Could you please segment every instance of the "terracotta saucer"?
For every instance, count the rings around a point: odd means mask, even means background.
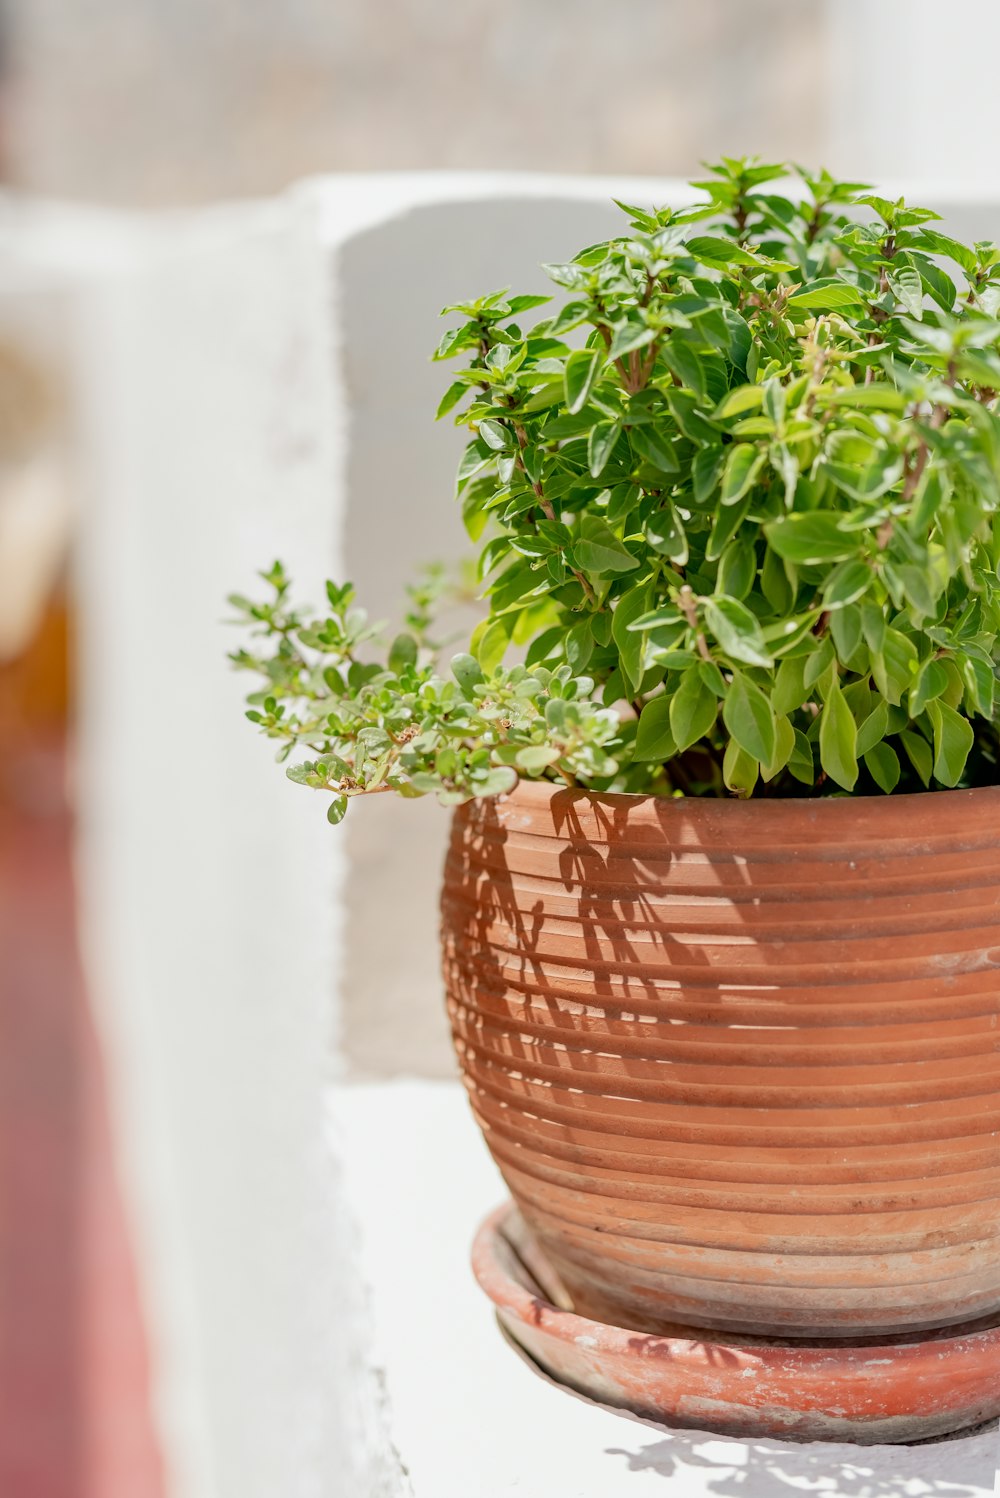
[[[862,1444],[915,1442],[956,1432],[1000,1416],[1000,1315],[989,1323],[861,1345],[784,1343],[751,1337],[693,1340],[690,1329],[678,1329],[677,1336],[655,1336],[586,1319],[569,1310],[565,1294],[540,1255],[515,1207],[509,1204],[492,1213],[480,1227],[473,1249],[473,1268],[480,1285],[494,1303],[502,1326],[531,1359],[555,1380],[595,1400],[670,1424],[741,1437],[773,1436],[795,1440],[842,1440]]]

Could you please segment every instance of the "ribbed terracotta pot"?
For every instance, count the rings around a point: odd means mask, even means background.
[[[597,795],[524,782],[507,798],[470,803],[456,811],[442,895],[444,968],[454,1037],[475,1113],[520,1210],[581,1316],[662,1334],[685,1327],[803,1339],[876,1337],[989,1321],[1000,1306],[1000,787],[899,797],[746,802]]]

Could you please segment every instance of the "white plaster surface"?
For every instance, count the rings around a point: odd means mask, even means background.
[[[816,1494],[828,1498],[987,1498],[995,1491],[996,1431],[925,1446],[909,1447],[734,1440],[690,1431],[672,1431],[583,1400],[541,1377],[503,1338],[469,1267],[469,1247],[478,1222],[507,1195],[457,1083],[402,1080],[349,1086],[330,1101],[331,1127],[344,1154],[348,1199],[361,1227],[361,1262],[374,1314],[374,1357],[383,1369],[393,1442],[417,1498],[791,1498],[795,1494]]]
[[[930,0],[822,0],[827,41],[816,87],[828,97],[828,165],[854,180],[932,179],[943,185],[945,201],[959,188],[980,198],[1000,192],[1000,161],[996,149],[996,57],[1000,36],[1000,10],[994,0],[954,0],[946,7]],[[937,198],[913,194],[913,201],[935,204]]]

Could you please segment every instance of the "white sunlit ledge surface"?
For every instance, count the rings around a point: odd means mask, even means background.
[[[384,1384],[393,1448],[399,1462],[399,1494],[414,1498],[675,1498],[792,1498],[793,1494],[821,1494],[828,1498],[993,1498],[997,1448],[996,1430],[924,1446],[874,1446],[730,1439],[691,1431],[673,1431],[578,1398],[534,1371],[503,1337],[469,1267],[470,1239],[483,1216],[507,1194],[473,1121],[460,1083],[409,1081],[349,1085],[331,1101],[331,1134],[346,1162],[346,1188],[360,1233],[362,1274],[374,1321],[374,1357]]]

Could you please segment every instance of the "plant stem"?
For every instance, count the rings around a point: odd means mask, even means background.
[[[685,584],[680,590],[678,596],[678,603],[695,635],[696,648],[703,659],[709,662],[712,658],[705,636],[700,627],[695,596],[689,585]]]
[[[556,522],[556,515],[553,506],[545,495],[541,482],[533,480],[528,475],[523,455],[528,443],[527,435],[523,425],[514,419],[512,423],[518,445],[517,465],[527,478],[539,502],[539,506],[548,520],[552,522]],[[590,583],[584,574],[571,566],[570,571],[579,583],[592,607],[596,606],[596,596]]]

